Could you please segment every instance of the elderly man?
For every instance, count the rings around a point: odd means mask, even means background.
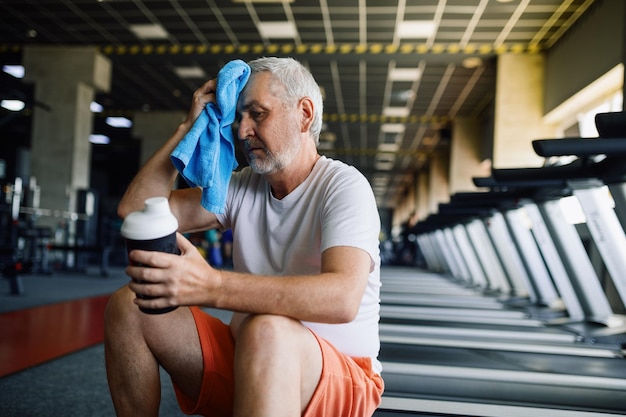
[[[234,271],[218,270],[211,267],[182,235],[177,236],[182,256],[135,250],[128,255],[133,265],[126,267],[132,282],[112,295],[105,316],[105,352],[110,390],[118,416],[158,416],[160,397],[159,365],[165,369],[173,381],[179,405],[185,413],[212,416],[347,416],[364,417],[372,414],[380,402],[383,389],[378,356],[379,286],[378,238],[380,223],[374,198],[368,182],[355,168],[319,155],[316,146],[322,126],[322,99],[319,87],[308,70],[292,58],[263,58],[248,62],[252,73],[237,102],[238,136],[250,166],[234,173],[229,184],[224,214],[211,213],[201,206],[201,188],[172,190],[177,174],[169,156],[209,102],[215,102],[216,80],[210,80],[197,91],[187,118],[138,173],[118,206],[121,217],[141,208],[146,197],[167,196],[182,233],[210,229],[232,229]],[[201,310],[201,306],[233,311],[231,323],[225,324]],[[138,308],[181,307],[167,314],[153,315],[142,313]]]

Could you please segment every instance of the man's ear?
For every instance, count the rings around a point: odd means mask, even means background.
[[[314,112],[315,110],[313,102],[309,97],[303,97],[299,103],[299,108],[302,119],[301,128],[301,132],[308,132],[313,122],[314,118]]]

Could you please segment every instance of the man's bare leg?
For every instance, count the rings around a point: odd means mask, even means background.
[[[133,302],[135,294],[126,287],[113,294],[108,304],[105,315],[105,354],[107,374],[111,396],[118,416],[158,416],[161,390],[159,371],[159,363],[169,373],[173,381],[189,396],[196,399],[200,390],[203,362],[196,328],[190,309],[181,307],[172,312],[161,315],[143,314]]]
[[[290,416],[300,416],[309,402],[318,384],[322,369],[322,357],[319,345],[314,335],[298,321],[286,317],[266,315],[249,316],[240,326],[237,335],[235,362],[235,398],[234,417],[265,416],[277,417]]]

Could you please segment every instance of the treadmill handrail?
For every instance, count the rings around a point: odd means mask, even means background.
[[[597,155],[618,156],[626,156],[626,138],[565,138],[561,139],[541,139],[532,141],[533,148],[538,155],[543,157],[564,156],[574,155],[573,156],[585,157]]]

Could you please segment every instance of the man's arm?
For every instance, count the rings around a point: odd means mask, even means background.
[[[356,317],[367,284],[370,270],[370,256],[364,251],[354,247],[341,246],[327,249],[322,253],[322,270],[320,274],[301,276],[263,276],[225,272],[215,298],[215,307],[246,313],[262,313],[283,315],[304,321],[324,323],[344,323],[352,321]]]
[[[301,276],[261,276],[213,269],[192,245],[181,236],[178,242],[183,253],[181,257],[160,253],[136,251],[131,254],[132,260],[156,268],[127,267],[127,273],[135,279],[129,285],[134,292],[156,298],[151,300],[137,299],[136,303],[142,307],[151,308],[160,308],[171,305],[197,305],[225,309],[243,313],[272,314],[288,316],[299,320],[324,323],[344,323],[353,320],[357,313],[367,284],[371,262],[369,254],[358,248],[343,246],[329,248],[322,253],[322,269],[320,274]]]
[[[191,128],[200,113],[209,102],[215,101],[216,80],[210,80],[194,93],[193,102],[186,119],[179,125],[172,136],[155,153],[140,170],[129,185],[118,206],[118,215],[124,219],[129,213],[143,208],[145,200],[150,197],[161,196],[168,198],[172,212],[178,219],[180,231],[187,232],[203,228],[214,228],[219,226],[214,215],[203,210],[200,205],[201,189],[172,190],[178,174],[169,156]]]
[[[177,128],[173,135],[146,163],[135,176],[125,192],[118,206],[118,214],[121,218],[125,218],[129,213],[143,208],[145,199],[151,197],[160,196],[169,197],[178,174],[176,169],[170,161],[170,155],[171,153],[190,128],[188,122],[183,122]]]

